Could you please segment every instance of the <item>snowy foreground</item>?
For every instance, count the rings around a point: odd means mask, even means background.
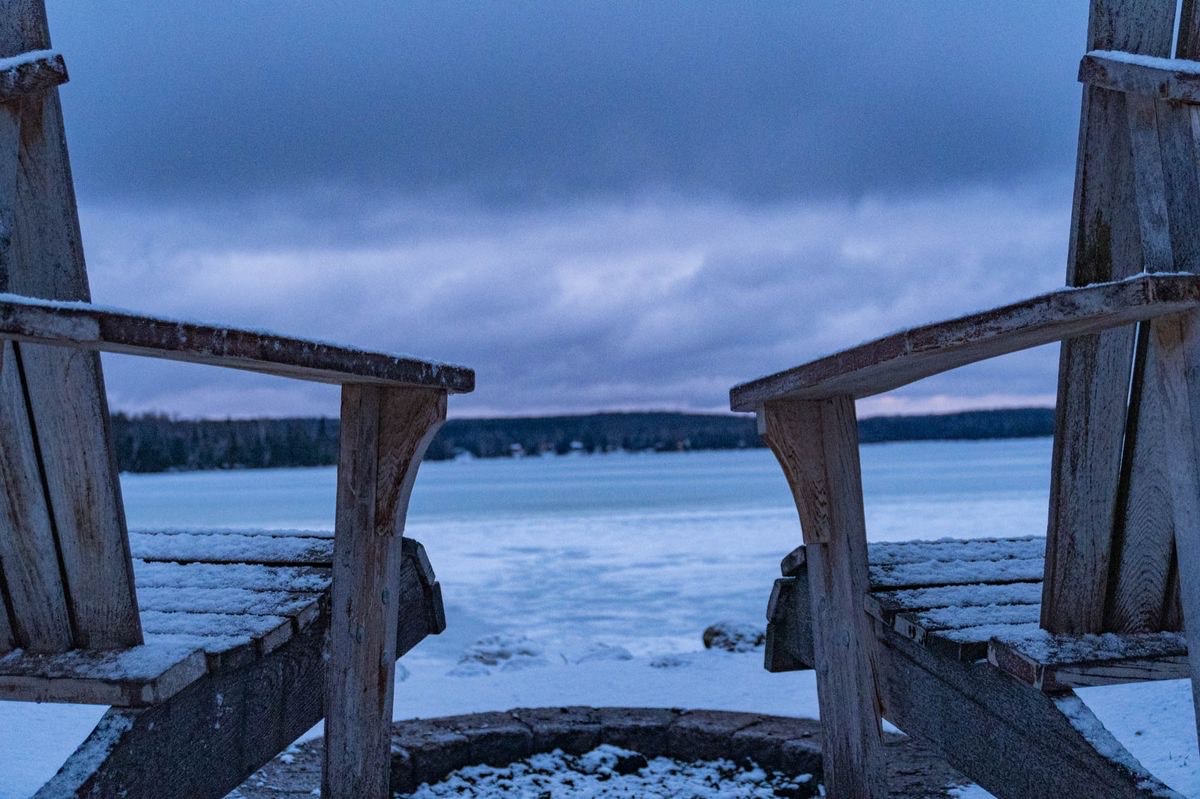
[[[813,673],[767,674],[760,651],[734,654],[700,649],[703,628],[722,619],[762,627],[767,598],[781,557],[799,541],[796,512],[777,466],[765,450],[735,452],[427,464],[420,471],[407,531],[425,545],[443,588],[449,629],[405,656],[398,671],[394,717],[400,719],[558,705],[678,707],[817,717]],[[862,447],[868,531],[871,540],[1026,535],[1045,530],[1050,441],[1046,439],[997,442],[897,444]],[[334,482],[332,468],[122,477],[130,527],[331,528]],[[1080,691],[1084,701],[1150,771],[1185,795],[1200,797],[1200,765],[1189,685],[1179,681]],[[104,708],[0,703],[0,799],[26,798],[44,782],[89,732]],[[987,795],[971,788],[961,795],[978,799]]]
[[[459,665],[417,650],[404,659],[396,687],[395,715],[397,719],[504,710],[521,706],[593,705],[656,706],[734,710],[812,717],[818,716],[813,672],[772,675],[761,669],[761,651],[746,653],[704,651],[656,657],[632,657],[618,648],[598,647],[590,652],[548,652],[527,641],[492,642],[491,651],[499,654],[493,666],[474,659]],[[1176,681],[1081,691],[1081,695],[1119,739],[1156,775],[1187,796],[1200,796],[1200,767],[1188,682]],[[104,709],[92,707],[0,703],[0,748],[4,762],[0,799],[24,799],[47,779],[73,747],[85,737]],[[963,791],[961,796],[982,799],[989,795],[977,788]],[[305,738],[321,734],[317,726]]]
[[[647,759],[638,753],[603,744],[590,752],[575,757],[559,750],[535,755],[506,767],[477,766],[460,769],[435,785],[423,785],[412,795],[413,799],[488,799],[492,797],[585,796],[600,799],[659,799],[711,795],[729,799],[775,799],[781,796],[807,796],[814,792],[811,775],[788,776],[766,773],[761,769],[724,760],[683,763],[664,757]]]

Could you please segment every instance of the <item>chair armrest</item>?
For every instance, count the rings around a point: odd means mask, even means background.
[[[989,358],[1154,317],[1190,310],[1200,306],[1200,275],[1174,274],[1141,274],[1125,280],[1060,290],[991,310],[902,331],[808,363],[734,387],[731,391],[731,408],[736,411],[755,411],[766,402],[781,399],[819,399],[847,395],[859,398],[887,391],[935,374]]]
[[[21,341],[208,364],[312,381],[340,384],[361,383],[381,385],[438,388],[453,393],[471,392],[474,387],[474,372],[470,369],[384,353],[359,350],[316,341],[281,336],[267,332],[161,318],[80,302],[61,302],[0,293],[0,337]]]

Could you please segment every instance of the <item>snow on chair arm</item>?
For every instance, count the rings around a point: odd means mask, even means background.
[[[68,81],[68,76],[64,60],[59,53],[49,50],[43,50],[24,53],[13,57],[0,59],[0,103],[9,102],[31,94],[36,94]]]
[[[1120,51],[1091,51],[1081,59],[1078,78],[1081,83],[1121,92],[1144,95],[1159,99],[1194,104],[1200,103],[1200,61],[1139,55]]]

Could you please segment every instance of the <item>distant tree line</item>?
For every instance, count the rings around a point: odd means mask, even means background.
[[[655,412],[634,412],[563,416],[449,420],[434,439],[425,455],[428,460],[444,460],[466,454],[481,458],[623,451],[671,451],[736,449],[762,446],[752,416]],[[130,415],[116,413],[112,420],[118,464],[123,471],[135,472],[332,465],[337,461],[339,420],[327,418],[295,418],[219,420],[181,420],[158,414]],[[1045,436],[1053,433],[1054,411],[1046,408],[1026,408],[933,415],[876,417],[860,420],[860,439],[865,443],[908,440],[982,439]]]

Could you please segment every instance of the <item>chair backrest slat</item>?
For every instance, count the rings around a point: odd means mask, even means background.
[[[1119,510],[1113,534],[1112,555],[1104,631],[1141,632],[1182,628],[1174,542],[1174,529],[1168,493],[1171,467],[1163,438],[1160,404],[1155,382],[1141,379],[1159,356],[1147,325],[1140,327],[1130,394],[1130,412]],[[1130,95],[1130,128],[1134,132],[1132,154],[1135,165],[1134,195],[1143,240],[1154,243],[1143,247],[1147,271],[1200,271],[1200,182],[1197,127],[1200,117],[1195,106]],[[1200,38],[1200,7],[1189,2],[1180,21],[1176,57],[1195,59]]]
[[[128,542],[99,358],[95,353],[31,345],[12,345],[20,397],[6,395],[4,402],[21,403],[29,410],[28,422],[16,436],[29,435],[36,458],[44,505],[48,510],[58,574],[71,624],[71,645],[82,648],[110,649],[142,642]],[[57,88],[0,105],[0,114],[19,131],[19,165],[14,188],[0,192],[0,220],[11,219],[12,237],[0,260],[0,290],[53,299],[88,300],[89,292]],[[3,0],[0,4],[0,58],[51,47],[43,0]],[[13,636],[17,646],[26,646],[32,609],[10,590],[17,574],[29,564],[5,562],[3,567]],[[17,522],[27,532],[41,523],[24,514]],[[54,593],[47,577],[40,586],[45,595]],[[45,543],[37,546],[37,557],[45,557]],[[70,648],[58,644],[41,647],[47,650]],[[0,180],[10,173],[0,169]]]
[[[1064,342],[1061,355],[1042,614],[1042,625],[1053,632],[1075,633],[1098,632],[1105,629],[1118,521],[1129,504],[1121,498],[1129,486],[1123,470],[1135,460],[1125,450],[1131,376],[1134,371],[1136,331],[1132,326]],[[1083,100],[1067,280],[1070,286],[1122,278],[1142,270],[1145,252],[1161,252],[1161,241],[1152,237],[1156,228],[1144,228],[1134,190],[1136,165],[1132,158],[1133,136],[1130,104],[1125,93],[1086,85]],[[1175,0],[1092,0],[1087,49],[1118,50],[1152,56],[1171,56]],[[1145,139],[1145,129],[1137,128],[1138,136]]]
[[[5,593],[13,616],[10,625],[20,646],[35,651],[62,651],[73,647],[73,633],[49,508],[47,504],[21,380],[20,367],[13,342],[4,342],[0,354],[0,465],[0,525],[5,533],[0,536],[0,561],[3,565]]]

